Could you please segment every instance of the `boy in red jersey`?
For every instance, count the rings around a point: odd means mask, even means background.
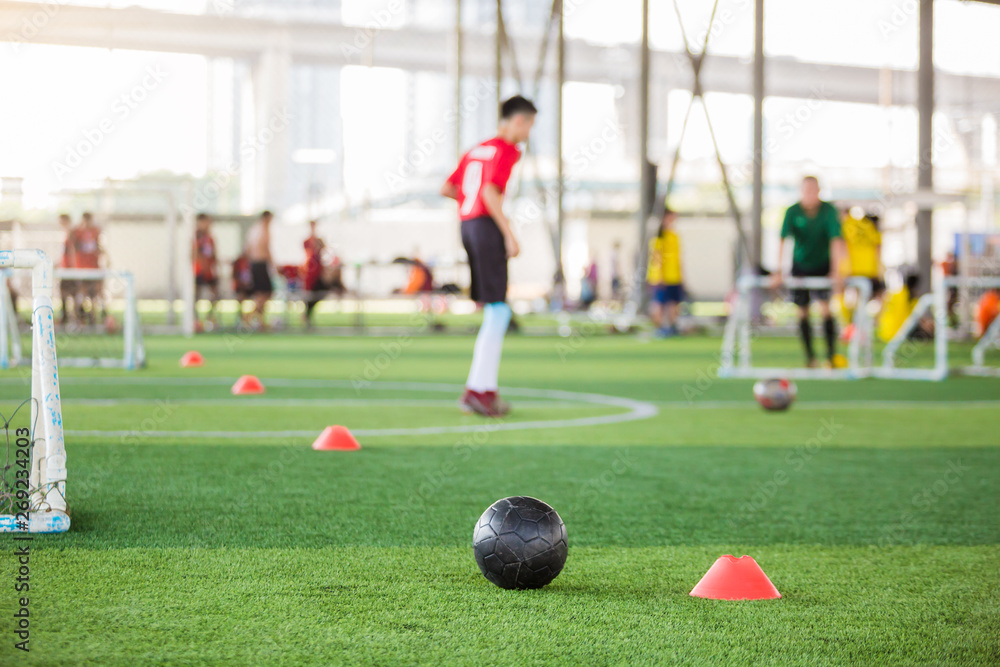
[[[510,322],[511,310],[506,301],[508,281],[507,260],[519,255],[519,247],[503,208],[504,192],[513,167],[521,156],[516,144],[528,141],[537,111],[532,102],[519,95],[505,101],[501,107],[501,118],[497,136],[484,142],[464,155],[455,171],[442,187],[441,194],[458,201],[463,245],[467,252],[471,275],[471,298],[484,305],[484,316],[475,345],[472,364],[460,406],[465,411],[491,417],[503,417],[511,408],[498,397],[498,374],[504,335]]]
[[[72,226],[71,217],[67,214],[59,214],[59,223],[65,234],[63,253],[59,264],[59,268],[70,269],[76,267],[75,246],[75,231]],[[62,306],[61,324],[65,326],[69,322],[70,304],[78,300],[78,286],[76,281],[63,278],[60,282],[60,294]]]
[[[323,252],[326,246],[324,240],[317,235],[317,220],[309,220],[309,235],[303,243],[305,254],[305,261],[300,270],[304,289],[307,293],[306,298],[304,317],[304,325],[307,329],[312,327],[312,314],[316,306],[324,298],[327,288],[324,278]]]
[[[207,318],[209,328],[213,328],[217,325],[216,316],[216,307],[219,297],[218,261],[215,242],[211,232],[212,217],[205,213],[199,213],[196,218],[196,227],[192,250],[192,260],[195,277],[195,299],[196,303],[202,291],[208,290],[210,308]],[[195,319],[196,329],[204,330],[198,318],[197,307],[195,307]]]
[[[100,259],[104,251],[100,244],[100,228],[94,224],[93,217],[90,212],[83,212],[81,223],[76,229],[74,235],[74,243],[76,267],[83,269],[100,269]],[[100,303],[102,322],[106,317],[102,296],[103,290],[103,280],[80,280],[79,285],[80,302],[77,306],[81,320],[84,312],[84,300],[90,300],[90,307],[87,315],[90,325],[95,324],[95,311]]]

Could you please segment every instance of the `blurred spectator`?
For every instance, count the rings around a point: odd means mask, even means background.
[[[668,337],[679,334],[677,327],[680,303],[684,300],[684,295],[679,238],[674,229],[677,213],[665,205],[658,234],[650,243],[647,280],[652,290],[652,299],[650,305],[650,316],[655,329],[655,336]]]
[[[62,257],[59,264],[60,268],[67,269],[76,267],[75,234],[69,214],[60,214],[59,223],[65,234]],[[64,327],[69,321],[70,314],[78,299],[79,286],[76,280],[62,279],[60,283],[60,292],[62,309],[61,322]]]
[[[273,283],[271,277],[271,270],[273,265],[270,240],[270,226],[273,219],[273,214],[266,210],[261,213],[260,220],[249,230],[246,247],[246,252],[250,267],[252,294],[254,309],[252,325],[262,329],[266,328],[265,312],[267,303],[273,294]]]
[[[211,232],[212,219],[207,213],[198,213],[196,220],[196,228],[192,248],[192,260],[195,277],[195,304],[205,290],[209,294],[210,308],[207,318],[207,322],[210,329],[217,326],[216,309],[219,296],[218,260],[216,252],[216,244]],[[203,330],[203,326],[198,316],[197,305],[195,305],[195,324],[197,330]]]

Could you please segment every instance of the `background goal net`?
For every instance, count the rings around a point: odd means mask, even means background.
[[[55,268],[53,288],[55,330],[63,367],[99,367],[135,369],[145,365],[145,352],[142,337],[133,276],[130,272],[104,269],[67,269]],[[31,305],[25,296],[30,293],[30,280],[27,272],[6,269],[0,284],[0,367],[5,368],[27,364],[31,356]]]

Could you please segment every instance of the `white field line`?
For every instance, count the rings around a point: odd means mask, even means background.
[[[205,399],[143,398],[88,398],[62,399],[62,405],[69,405],[103,407],[115,407],[123,405],[159,405],[167,403],[172,406],[214,406],[283,407],[425,407],[456,408],[458,404],[457,400],[433,399],[409,399],[405,398],[365,399],[338,398],[322,399],[274,398],[230,397]],[[535,400],[536,401],[518,401],[518,407],[525,407],[535,409],[580,409],[580,404],[576,402]]]
[[[502,388],[503,395],[554,401],[584,403],[628,410],[614,414],[570,419],[521,421],[523,422],[486,421],[475,424],[408,428],[362,429],[352,430],[355,435],[361,437],[425,435],[456,433],[563,428],[594,426],[646,419],[658,415],[658,408],[651,403],[625,398],[588,393],[524,388]],[[70,431],[66,434],[81,437],[107,437],[112,438],[133,435],[158,438],[258,438],[316,437],[315,430],[253,431]],[[366,386],[365,390],[450,392],[457,394],[464,389],[463,385],[404,382],[377,382]],[[269,379],[262,381],[265,386],[354,388],[353,383],[346,381]],[[208,384],[207,379],[213,384],[227,384],[235,381],[221,378],[191,378],[198,384]],[[137,384],[134,380],[151,380],[155,378],[115,378],[133,381],[124,384]]]

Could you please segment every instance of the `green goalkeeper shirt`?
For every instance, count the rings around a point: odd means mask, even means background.
[[[792,237],[794,242],[793,264],[804,270],[827,270],[830,264],[830,246],[833,239],[841,236],[838,214],[834,206],[828,202],[823,201],[813,217],[808,216],[798,202],[787,209],[781,231],[781,239]]]

